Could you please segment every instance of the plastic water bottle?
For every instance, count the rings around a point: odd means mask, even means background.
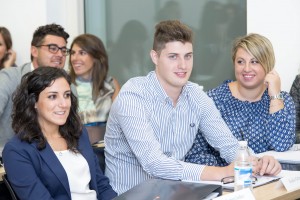
[[[239,148],[237,152],[236,157],[234,169],[235,174],[234,191],[236,191],[247,188],[253,189],[252,182],[252,168],[251,155],[248,149],[247,142],[248,141],[239,141]]]

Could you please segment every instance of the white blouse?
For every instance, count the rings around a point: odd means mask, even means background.
[[[67,173],[69,185],[71,193],[71,196],[72,200],[97,200],[97,195],[95,191],[96,190],[90,190],[89,185],[91,178],[89,167],[87,162],[83,156],[79,153],[75,153],[69,150],[66,150],[62,151],[55,151],[55,153],[57,157]]]

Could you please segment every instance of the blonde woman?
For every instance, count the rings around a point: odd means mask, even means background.
[[[250,34],[243,37],[237,38],[233,44],[232,53],[232,59],[234,66],[236,80],[228,80],[219,86],[207,92],[208,96],[210,96],[221,113],[224,120],[235,137],[239,140],[247,140],[249,146],[255,153],[259,153],[271,150],[282,152],[287,150],[295,143],[295,107],[292,98],[287,92],[281,91],[281,83],[279,75],[274,68],[275,62],[275,58],[273,48],[271,42],[264,36],[257,34]],[[193,147],[186,157],[187,161],[199,163],[205,163],[213,165],[226,165],[223,160],[219,157],[219,153],[213,150],[203,137],[202,132],[198,133]]]

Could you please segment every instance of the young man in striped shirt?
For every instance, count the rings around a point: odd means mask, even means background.
[[[192,146],[196,135],[199,130],[204,134],[210,145],[220,151],[220,155],[229,163],[233,162],[238,145],[238,141],[231,133],[213,102],[205,93],[199,85],[188,81],[193,68],[193,56],[192,33],[191,29],[177,20],[163,21],[156,25],[153,48],[150,53],[151,58],[155,66],[155,71],[150,72],[147,76],[130,79],[123,87],[112,105],[105,135],[106,174],[110,179],[112,187],[119,194],[123,193],[138,184],[148,179],[155,178],[178,180],[219,180],[225,177],[234,175],[233,164],[223,167],[208,166],[184,162],[184,157]],[[268,158],[269,166],[267,170],[257,165],[253,170],[276,174],[280,172],[282,166],[273,158]]]

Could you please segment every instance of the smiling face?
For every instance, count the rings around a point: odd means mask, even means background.
[[[193,48],[190,42],[183,43],[179,41],[170,42],[166,43],[165,48],[163,48],[159,54],[153,50],[151,52],[151,57],[153,62],[156,66],[156,73],[159,81],[167,93],[170,91],[181,91],[183,86],[186,84],[191,74],[192,69],[193,65]]]
[[[255,57],[250,54],[242,48],[239,48],[236,53],[235,59],[234,61],[235,71],[235,75],[236,79],[240,86],[249,89],[253,89],[264,86],[264,81],[266,74],[265,70]]]
[[[84,79],[89,80],[91,77],[92,71],[94,64],[94,62],[92,56],[90,55],[76,44],[75,44],[72,46],[70,58],[71,64],[76,75]]]
[[[57,53],[53,53],[49,52],[49,48],[47,46],[43,46],[39,47],[32,46],[31,49],[31,53],[33,57],[33,61],[32,61],[35,68],[37,67],[44,66],[48,66],[60,68],[63,68],[65,63],[66,57],[59,49]],[[43,43],[40,45],[46,45],[53,44],[61,48],[66,46],[66,42],[64,38],[62,37],[51,35],[47,35],[44,39]]]
[[[57,78],[50,86],[45,88],[39,95],[38,101],[34,104],[38,114],[38,121],[42,130],[48,130],[52,127],[57,128],[61,125],[64,125],[69,115],[71,104],[71,93],[70,86],[65,78]]]

